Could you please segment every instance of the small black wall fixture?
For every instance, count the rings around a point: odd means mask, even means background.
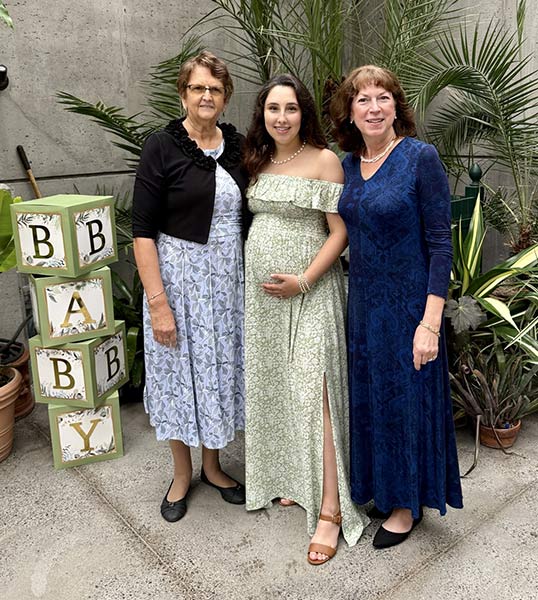
[[[7,68],[5,65],[0,65],[0,91],[4,90],[8,87],[9,83],[8,73]]]

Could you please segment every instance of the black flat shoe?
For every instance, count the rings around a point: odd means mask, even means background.
[[[229,503],[238,505],[245,504],[246,502],[245,486],[234,480],[237,486],[231,487],[221,487],[209,481],[202,467],[200,478],[202,482],[218,490],[220,493],[223,500]]]
[[[381,519],[385,520],[389,518],[391,512],[386,513],[381,511],[374,505],[372,508],[367,511],[367,516],[371,519]]]
[[[169,522],[176,522],[183,518],[187,511],[187,503],[186,501],[189,490],[183,498],[177,501],[171,502],[167,499],[168,495],[173,483],[173,479],[164,498],[161,505],[161,514],[164,519]]]
[[[385,549],[399,544],[406,540],[415,527],[420,523],[423,517],[423,512],[421,508],[418,518],[414,519],[411,529],[408,532],[400,533],[391,532],[387,530],[381,525],[375,535],[373,541],[373,546],[378,549]]]

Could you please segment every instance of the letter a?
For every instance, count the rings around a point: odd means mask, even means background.
[[[95,323],[95,320],[91,318],[91,316],[78,291],[74,291],[70,303],[63,322],[61,325],[62,328],[66,328],[72,326],[70,322],[70,315],[78,313],[82,313],[84,316],[84,322],[88,324]],[[73,309],[75,302],[78,304],[79,308],[77,311]]]

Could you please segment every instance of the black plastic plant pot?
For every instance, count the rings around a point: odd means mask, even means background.
[[[23,354],[25,349],[23,344],[19,342],[9,340],[4,338],[0,338],[0,365],[7,365],[11,364],[20,358]]]

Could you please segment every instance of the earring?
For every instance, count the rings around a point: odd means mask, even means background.
[[[353,124],[354,120],[353,122],[353,118],[350,118],[350,124]]]

